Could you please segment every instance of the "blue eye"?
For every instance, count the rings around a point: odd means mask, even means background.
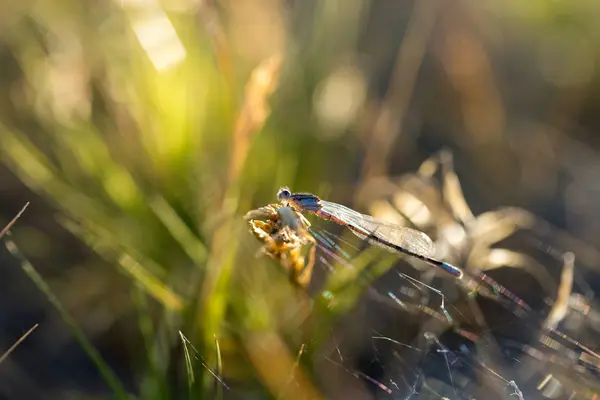
[[[291,196],[291,191],[286,187],[281,187],[278,192],[277,197],[279,200],[285,200],[290,198]]]

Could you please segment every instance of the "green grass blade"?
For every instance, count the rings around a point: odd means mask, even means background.
[[[169,232],[178,242],[186,253],[194,262],[198,266],[204,265],[206,260],[208,251],[204,245],[180,218],[176,212],[164,198],[157,196],[149,202],[150,207],[156,215],[165,226]]]
[[[188,347],[188,341],[181,331],[178,331],[183,345],[185,361],[186,371],[187,375],[188,387],[189,392],[191,393],[195,380],[192,361]]]
[[[214,337],[216,350],[217,370],[217,375],[221,377],[223,376],[222,365],[222,360],[219,342],[216,335]],[[216,383],[217,399],[222,400],[223,396],[223,382],[217,379]]]
[[[144,375],[141,380],[140,388],[140,396],[144,399],[168,399],[168,386],[165,371],[165,367],[168,363],[166,359],[161,352],[163,342],[157,332],[153,325],[150,308],[148,303],[147,294],[144,289],[138,283],[132,290],[132,297],[138,311],[138,323],[144,346],[147,358],[147,368]]]
[[[145,291],[166,308],[172,310],[182,310],[184,306],[184,300],[170,289],[159,277],[152,273],[152,270],[158,270],[158,267],[151,269],[142,266],[142,262],[136,259],[130,255],[117,249],[108,235],[94,234],[91,229],[83,229],[73,222],[63,218],[61,222],[64,227],[76,235],[81,239],[91,248],[104,259],[110,262],[116,262],[124,273],[135,282],[139,284]],[[143,265],[153,264],[148,260],[144,260]]]
[[[129,400],[129,396],[119,380],[108,364],[105,362],[99,352],[87,338],[82,330],[73,318],[62,305],[43,278],[35,269],[26,257],[20,251],[8,233],[5,241],[6,247],[13,256],[19,260],[23,270],[38,288],[47,298],[59,313],[61,317],[69,327],[72,333],[77,341],[88,355],[96,366],[101,375],[118,400]]]

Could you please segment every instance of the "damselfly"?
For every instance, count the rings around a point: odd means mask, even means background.
[[[464,276],[461,269],[448,263],[432,258],[434,247],[432,240],[424,232],[390,223],[380,221],[339,204],[322,200],[315,195],[308,193],[292,193],[286,186],[279,190],[277,195],[278,199],[283,205],[292,207],[299,212],[309,212],[323,219],[332,221],[348,228],[356,235],[368,241],[373,244],[394,252],[400,252],[419,259],[433,266],[440,268],[451,275],[460,279]]]

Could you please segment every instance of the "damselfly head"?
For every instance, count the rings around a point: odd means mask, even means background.
[[[277,195],[278,200],[281,201],[288,200],[291,198],[292,194],[292,193],[288,187],[281,187],[278,192]]]

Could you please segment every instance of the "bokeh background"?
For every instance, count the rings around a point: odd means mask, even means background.
[[[8,399],[89,399],[133,396],[144,399],[199,398],[405,398],[418,371],[416,361],[401,368],[391,349],[376,349],[368,328],[387,329],[387,336],[410,342],[407,325],[393,308],[356,297],[336,316],[311,310],[327,271],[318,265],[310,296],[289,284],[275,262],[254,256],[260,245],[249,233],[242,217],[248,210],[274,202],[278,187],[284,185],[373,213],[390,190],[404,191],[400,181],[441,150],[449,150],[467,202],[474,215],[507,206],[519,207],[552,224],[544,237],[558,250],[576,253],[574,292],[584,293],[593,310],[598,281],[600,234],[600,28],[600,4],[592,1],[292,0],[104,0],[92,2],[23,0],[1,2],[0,12],[0,225],[6,225],[27,202],[31,203],[9,235],[21,254],[11,253],[2,245],[0,291],[0,349],[6,349],[35,324],[40,325],[0,366],[0,397]],[[497,278],[532,297],[541,320],[557,294],[556,286],[545,291],[531,282],[527,271],[497,268]],[[570,390],[544,392],[536,389],[550,367],[542,361],[530,383],[527,398],[568,398],[574,391],[587,399],[594,379],[579,381],[573,369]],[[346,337],[347,360],[328,363],[327,343]],[[560,283],[561,261],[544,260],[551,282]],[[598,332],[575,338],[594,350],[599,345]],[[371,376],[394,390],[390,396],[360,374]],[[428,233],[437,241],[443,235],[430,220]],[[444,358],[433,361],[436,369],[450,370]],[[442,389],[422,393],[423,398],[440,398]],[[448,397],[462,399],[453,380]],[[485,380],[473,385],[487,394]],[[184,346],[180,331],[194,347]]]

